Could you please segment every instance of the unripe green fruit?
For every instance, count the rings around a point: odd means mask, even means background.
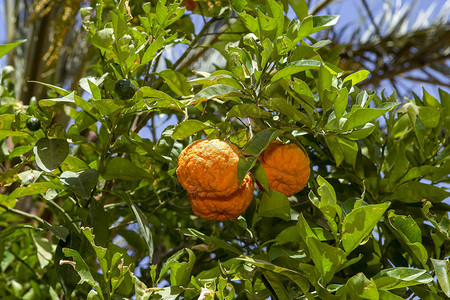
[[[33,117],[26,121],[26,127],[31,131],[36,131],[40,129],[41,128],[41,124],[39,120],[37,118]]]
[[[136,88],[132,81],[128,79],[119,79],[115,84],[115,85],[114,89],[119,98],[123,100],[129,99],[133,97],[136,91]]]

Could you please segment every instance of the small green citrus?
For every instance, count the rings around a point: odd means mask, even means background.
[[[120,99],[125,100],[129,99],[133,97],[136,91],[136,88],[132,81],[128,79],[119,79],[115,84],[114,90]]]
[[[37,118],[33,117],[26,121],[26,127],[31,131],[36,131],[40,129],[41,128],[41,124],[39,120]]]

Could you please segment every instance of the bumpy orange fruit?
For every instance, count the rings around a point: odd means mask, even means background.
[[[205,139],[195,141],[183,150],[180,154],[178,160],[177,176],[179,181],[189,194],[194,194],[201,197],[222,197],[232,195],[239,187],[237,173],[237,168],[240,154],[237,147],[225,141],[217,139]]]
[[[220,197],[201,197],[195,194],[189,194],[189,201],[195,214],[205,219],[222,221],[230,219],[235,219],[241,215],[245,211],[252,201],[254,188],[253,180],[250,174],[247,174],[238,190],[228,196]]]
[[[291,196],[303,189],[307,183],[310,175],[310,162],[308,157],[305,152],[296,145],[292,143],[288,144],[282,144],[280,141],[276,140],[269,145],[259,158],[264,168],[269,184],[269,188],[285,194],[287,196]]]

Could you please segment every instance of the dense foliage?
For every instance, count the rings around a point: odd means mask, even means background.
[[[92,7],[81,8],[80,15],[90,43],[89,74],[72,90],[42,82],[33,82],[48,89],[47,97],[33,101],[15,98],[11,66],[2,69],[0,92],[0,162],[0,298],[5,299],[121,299],[234,299],[399,299],[417,297],[421,299],[444,299],[450,297],[449,270],[450,235],[448,192],[439,185],[450,182],[450,94],[440,89],[438,100],[423,90],[423,95],[404,99],[357,88],[369,75],[369,71],[348,72],[339,68],[341,47],[335,47],[327,40],[315,40],[315,33],[333,26],[339,18],[332,15],[310,16],[305,1],[198,1],[192,13],[202,16],[206,26],[196,35],[191,16],[178,1],[92,1]],[[206,137],[231,141],[242,151],[237,173],[240,183],[249,170],[258,183],[252,204],[240,218],[222,222],[205,220],[192,214],[187,194],[176,179],[177,157],[192,141]],[[267,179],[258,157],[275,138],[301,146],[309,156],[312,169],[307,187],[291,197],[269,189]],[[211,27],[226,24],[213,47],[225,60],[225,67],[208,66],[215,70],[191,70],[182,66],[200,51]],[[158,134],[157,115],[178,120]],[[173,46],[186,51],[175,63],[164,55]],[[0,58],[23,41],[0,46]],[[152,138],[144,138],[142,132],[149,123]],[[295,12],[294,20],[287,17],[289,7]]]

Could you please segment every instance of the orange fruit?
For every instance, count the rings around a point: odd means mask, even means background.
[[[259,159],[264,168],[270,189],[275,190],[284,194],[287,196],[291,196],[302,190],[308,182],[310,174],[310,162],[308,156],[303,150],[293,143],[287,144],[282,144],[280,141],[276,140],[267,147],[260,156]]]
[[[177,176],[179,181],[189,194],[194,194],[201,197],[222,197],[231,195],[239,188],[237,170],[240,154],[238,148],[234,145],[225,141],[217,139],[205,139],[195,141],[183,150],[180,154],[178,160]]]
[[[195,194],[189,194],[189,201],[195,214],[205,219],[222,221],[230,219],[236,219],[245,211],[252,201],[254,188],[253,180],[250,174],[247,174],[238,190],[228,196],[220,197],[201,197]]]

